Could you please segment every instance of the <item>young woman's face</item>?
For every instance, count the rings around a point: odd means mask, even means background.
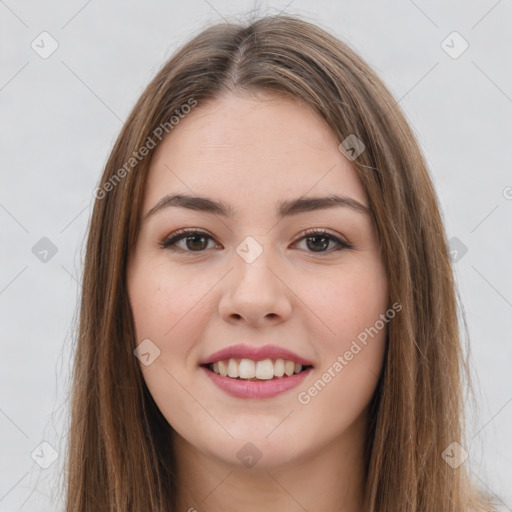
[[[388,298],[387,281],[370,212],[364,212],[369,200],[348,158],[338,148],[339,143],[319,118],[303,105],[274,96],[243,98],[227,95],[212,102],[196,106],[160,144],[151,163],[143,205],[140,234],[128,268],[129,296],[135,323],[141,370],[151,395],[170,425],[192,449],[227,463],[252,465],[258,458],[259,467],[276,467],[304,459],[336,444],[351,447],[363,438],[366,424],[366,408],[373,393],[382,364],[386,338]],[[311,201],[332,196],[347,198],[342,203]],[[192,232],[187,235],[173,236],[183,228]],[[170,199],[176,195],[191,196],[187,199]]]

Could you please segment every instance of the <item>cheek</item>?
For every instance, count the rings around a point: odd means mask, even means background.
[[[338,272],[329,280],[325,279],[317,282],[316,286],[309,289],[304,288],[302,292],[308,299],[307,304],[316,314],[315,326],[310,326],[320,363],[315,379],[299,390],[298,402],[307,409],[318,414],[329,410],[329,414],[338,426],[352,420],[360,414],[370,399],[376,385],[383,362],[387,335],[387,326],[391,320],[385,317],[388,306],[388,291],[385,271],[377,260],[373,263],[359,266],[355,265],[345,272]],[[331,410],[332,404],[340,404]]]
[[[201,409],[195,409],[196,404],[188,391],[192,389],[197,372],[196,340],[200,337],[211,314],[213,304],[207,293],[215,283],[203,276],[192,277],[188,271],[182,271],[178,268],[170,270],[167,264],[144,264],[138,266],[134,265],[130,270],[128,282],[129,297],[136,330],[136,345],[149,338],[158,348],[159,354],[150,365],[139,364],[146,384],[156,404],[169,423],[178,431],[186,431],[190,424],[191,416],[201,419]]]
[[[316,343],[321,362],[315,373],[314,378],[310,379],[297,392],[296,398],[304,418],[326,417],[324,436],[333,437],[348,429],[365,410],[375,390],[383,363],[387,337],[387,323],[379,319],[386,311],[385,295],[371,299],[366,296],[352,297],[352,301],[346,301],[341,297],[337,314],[330,319],[331,325],[336,334],[316,337]]]
[[[169,269],[168,265],[153,265],[151,269],[147,269],[142,265],[134,268],[129,280],[129,296],[136,328],[137,340],[148,338],[154,339],[162,350],[172,342],[174,351],[182,344],[178,341],[193,338],[194,331],[199,330],[211,311],[212,304],[208,297],[208,292],[214,286],[215,282],[205,276],[190,273],[187,269]]]
[[[330,275],[315,280],[303,279],[297,289],[297,295],[302,298],[305,304],[313,314],[308,316],[316,319],[317,326],[315,330],[317,334],[316,340],[322,340],[323,345],[321,352],[330,353],[341,350],[367,328],[372,327],[388,307],[388,296],[387,281],[383,267],[377,261],[372,264],[366,262],[349,266],[341,271],[337,269]]]

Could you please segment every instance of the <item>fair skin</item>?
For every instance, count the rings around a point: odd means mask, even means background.
[[[256,512],[271,504],[271,509],[289,512],[358,512],[364,509],[364,480],[363,455],[368,405],[382,367],[386,333],[386,326],[344,364],[342,371],[333,371],[333,364],[348,351],[358,335],[376,322],[388,307],[388,287],[376,232],[370,214],[339,206],[298,213],[280,218],[276,211],[279,202],[338,194],[368,206],[368,198],[350,161],[338,150],[339,143],[319,117],[302,104],[278,96],[259,93],[254,96],[226,95],[198,106],[179,123],[157,149],[150,166],[143,203],[141,230],[128,267],[128,288],[138,344],[149,338],[161,352],[151,365],[139,364],[151,395],[174,431],[171,441],[176,454],[179,477],[178,498],[179,510]],[[199,362],[214,352],[238,343],[260,346],[270,344],[286,348],[313,362],[313,369],[299,386],[269,399],[235,398],[214,385]],[[230,217],[168,205],[145,217],[162,198],[171,192],[204,197],[229,205],[235,213]],[[209,236],[178,240],[175,251],[158,245],[181,228],[193,228]],[[247,236],[256,240],[263,252],[250,264],[236,250]],[[252,466],[245,465],[236,454],[249,441],[262,457]],[[319,392],[306,393],[331,367],[330,380]],[[327,229],[328,239],[318,235],[303,237],[304,230]],[[339,245],[329,235],[349,243],[353,248],[336,250]]]

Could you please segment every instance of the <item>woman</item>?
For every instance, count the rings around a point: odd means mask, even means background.
[[[258,19],[248,26],[221,24],[206,29],[177,52],[147,87],[127,120],[109,158],[98,189],[88,238],[74,376],[67,499],[68,511],[261,510],[297,510],[425,512],[494,510],[469,479],[464,448],[462,382],[467,369],[460,346],[455,286],[438,202],[421,151],[398,105],[371,68],[344,43],[310,23],[286,15]]]

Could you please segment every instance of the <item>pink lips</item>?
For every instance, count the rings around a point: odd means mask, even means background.
[[[260,347],[252,347],[247,345],[239,344],[223,349],[212,354],[199,363],[205,365],[216,362],[220,360],[232,359],[241,359],[245,358],[257,361],[267,359],[280,359],[290,360],[296,363],[300,363],[304,366],[312,366],[312,362],[300,356],[289,350],[273,345],[267,345]]]
[[[288,377],[274,378],[273,380],[261,381],[240,380],[227,377],[223,377],[211,371],[203,366],[202,368],[210,379],[222,390],[230,395],[238,398],[261,399],[274,397],[290,389],[294,388],[300,384],[312,370],[312,368],[307,369],[300,373]]]
[[[300,356],[289,350],[273,345],[268,345],[261,347],[255,347],[239,344],[218,351],[205,358],[200,364],[207,376],[222,390],[230,395],[238,398],[261,399],[274,397],[299,385],[313,369],[309,367],[300,373],[289,376],[258,381],[254,380],[236,379],[219,375],[211,371],[208,366],[212,363],[228,359],[250,359],[257,361],[268,359],[283,359],[292,361],[296,363],[300,363],[304,366],[312,366],[312,362]]]

